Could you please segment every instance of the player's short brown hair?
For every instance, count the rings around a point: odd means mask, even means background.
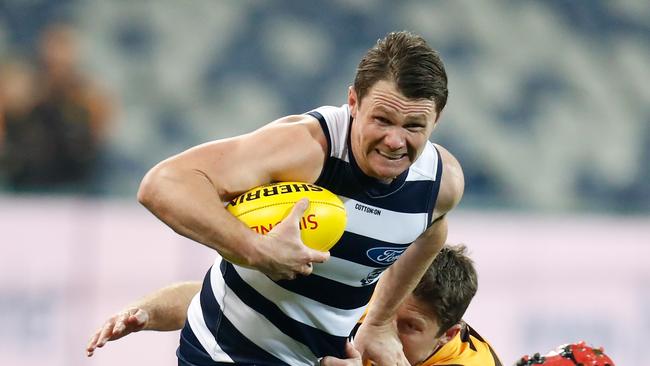
[[[454,325],[460,322],[466,310],[477,291],[478,287],[477,274],[473,262],[466,254],[466,247],[462,245],[445,245],[438,254],[414,290],[413,295],[420,301],[429,305],[437,316],[440,329],[437,337],[441,335]]]
[[[358,65],[354,82],[354,87],[360,103],[371,87],[380,80],[394,81],[397,85],[398,90],[409,99],[425,99],[434,100],[436,112],[440,113],[446,104],[448,94],[447,83],[447,77],[444,65],[438,53],[430,47],[422,37],[406,31],[388,33],[384,38],[377,41],[376,45],[365,54]]]

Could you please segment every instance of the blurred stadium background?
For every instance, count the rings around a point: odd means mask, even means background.
[[[135,192],[144,173],[160,160],[202,142],[248,132],[277,117],[304,112],[318,106],[343,104],[359,57],[388,31],[406,29],[422,34],[441,54],[450,77],[450,100],[432,140],[448,148],[464,166],[467,184],[464,200],[451,218],[450,241],[467,243],[480,271],[480,290],[466,317],[494,346],[507,366],[522,354],[547,351],[559,344],[581,340],[603,346],[619,365],[650,365],[644,339],[650,330],[650,182],[650,5],[644,0],[404,1],[155,1],[3,0],[0,5],[0,114],[0,188],[0,357],[3,365],[173,364],[177,334],[144,333],[107,346],[91,359],[84,359],[84,347],[90,335],[108,316],[142,294],[173,281],[200,279],[212,260],[211,252],[174,234],[135,203]],[[43,32],[55,24],[68,24],[78,48],[79,70],[101,96],[102,126],[96,127],[90,117],[85,152],[94,154],[86,175],[64,182],[21,186],[12,178],[14,162],[44,152],[38,144],[12,153],[10,103],[30,78],[16,78],[20,73],[31,75],[35,95],[45,85],[29,71],[37,68]]]

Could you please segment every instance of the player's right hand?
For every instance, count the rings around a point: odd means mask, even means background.
[[[312,263],[322,263],[329,259],[329,252],[322,252],[305,246],[301,239],[299,224],[302,216],[308,207],[309,201],[306,199],[302,199],[295,204],[290,213],[282,222],[277,225],[265,236],[261,236],[258,248],[261,259],[255,267],[273,280],[294,279],[299,275],[310,275],[313,269]]]
[[[363,362],[372,361],[372,364],[378,366],[409,366],[410,364],[403,351],[403,346],[398,334],[395,322],[390,322],[382,324],[373,324],[366,319],[362,324],[355,335],[354,342],[354,346],[362,356]]]
[[[149,319],[149,315],[147,311],[139,308],[129,308],[111,317],[105,322],[103,326],[99,328],[91,338],[87,346],[86,351],[88,357],[92,356],[96,348],[100,348],[104,346],[106,342],[116,340],[134,332],[144,329]]]

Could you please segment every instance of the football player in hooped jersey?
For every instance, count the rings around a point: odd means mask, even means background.
[[[408,365],[393,322],[398,307],[411,292],[447,238],[446,214],[460,201],[464,187],[463,173],[456,159],[443,148],[428,141],[447,100],[447,76],[438,54],[420,37],[407,32],[390,33],[367,52],[359,64],[353,86],[349,88],[347,104],[340,107],[321,107],[303,115],[286,116],[248,134],[199,145],[160,163],[148,172],[141,184],[137,199],[149,210],[178,233],[216,250],[224,259],[218,259],[206,275],[201,292],[191,301],[177,354],[181,365],[257,364],[278,365],[309,365],[322,356],[344,357],[346,339],[374,293],[373,301],[354,342],[363,357],[381,365]],[[337,194],[347,206],[348,222],[344,234],[328,254],[303,246],[297,223],[309,202],[299,201],[288,216],[267,235],[256,234],[225,210],[223,203],[256,186],[279,181],[297,181],[317,184]],[[401,254],[386,261],[374,253],[385,251]],[[378,216],[354,209],[357,204],[378,210]]]

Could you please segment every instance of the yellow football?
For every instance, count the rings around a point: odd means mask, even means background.
[[[279,182],[254,188],[229,202],[226,207],[229,212],[243,222],[253,230],[261,234],[266,234],[289,214],[296,202],[303,198],[309,198],[309,206],[301,218],[299,224],[303,243],[307,246],[320,251],[327,251],[339,240],[343,233],[346,225],[347,217],[344,205],[336,195],[324,188],[313,184],[298,182]]]

